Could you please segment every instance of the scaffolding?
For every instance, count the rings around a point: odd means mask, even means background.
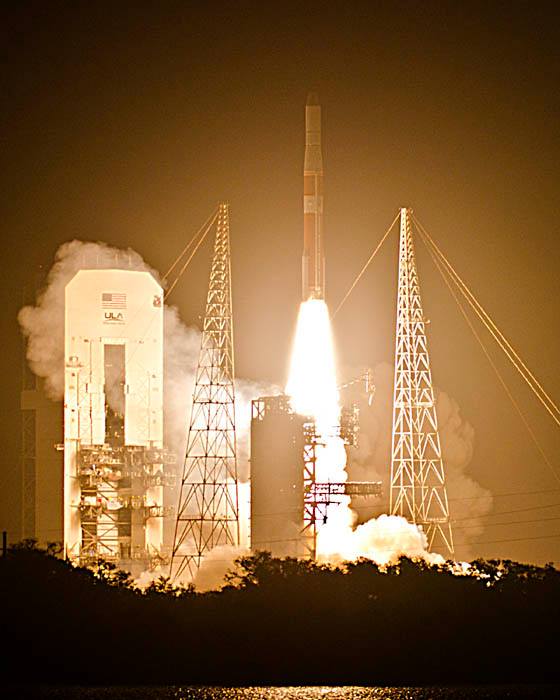
[[[80,446],[77,454],[79,483],[81,496],[78,508],[80,513],[81,533],[80,564],[93,565],[101,559],[125,565],[127,561],[145,561],[149,569],[165,559],[162,552],[152,548],[146,550],[145,542],[135,541],[133,526],[143,529],[151,518],[170,517],[175,510],[170,506],[164,506],[148,496],[146,492],[155,487],[174,487],[176,478],[166,468],[176,462],[175,455],[164,448],[125,445],[115,447],[106,444]]]

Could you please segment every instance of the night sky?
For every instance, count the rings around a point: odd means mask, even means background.
[[[1,16],[2,130],[2,335],[4,364],[2,398],[3,455],[0,478],[0,528],[20,533],[19,407],[21,340],[16,319],[24,287],[50,266],[59,244],[72,239],[97,240],[138,251],[151,266],[164,271],[222,198],[230,202],[237,373],[243,377],[284,383],[300,294],[302,231],[302,181],[305,101],[308,90],[318,91],[323,108],[327,301],[334,308],[401,206],[410,206],[553,398],[560,398],[558,269],[560,249],[558,186],[560,179],[560,56],[557,23],[546,3],[496,2],[199,3],[196,11],[187,3],[5,3]],[[444,287],[419,241],[418,257],[435,385],[455,399],[477,435],[470,474],[494,494],[494,512],[514,513],[485,520],[508,525],[487,527],[474,549],[477,555],[535,561],[560,561],[560,506],[528,511],[537,505],[560,504],[560,484],[543,462]],[[384,248],[334,323],[341,367],[373,366],[393,362],[396,279],[396,237]],[[210,257],[210,244],[204,246],[171,297],[186,323],[197,324],[203,311]],[[527,417],[559,475],[560,431],[502,360],[495,355]]]

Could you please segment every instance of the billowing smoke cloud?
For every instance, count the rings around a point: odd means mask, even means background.
[[[193,584],[197,592],[203,592],[213,590],[218,590],[225,585],[226,574],[236,569],[236,559],[250,554],[249,547],[242,545],[238,546],[222,545],[216,547],[206,554],[198,570],[192,580],[188,572],[184,572],[181,576],[174,578],[173,585],[186,585]],[[140,573],[134,580],[135,585],[140,589],[144,589],[162,576],[167,576],[168,572],[158,568],[154,570],[147,570]]]
[[[385,491],[383,498],[377,503],[371,499],[354,499],[352,505],[358,514],[360,524],[388,510],[391,456],[392,402],[394,368],[386,362],[376,366],[373,372],[373,382],[376,388],[374,398],[370,405],[359,397],[358,385],[354,394],[349,389],[349,396],[343,398],[357,400],[360,407],[360,423],[359,446],[351,450],[348,468],[350,480],[381,480]],[[492,509],[492,494],[475,481],[468,471],[473,455],[474,429],[461,415],[457,402],[445,393],[436,391],[436,406],[449,502],[451,519],[474,518],[468,521],[469,529],[457,530],[455,537],[456,543],[467,543],[478,538],[483,529],[481,518]],[[467,558],[470,554],[468,547],[461,545],[461,554]],[[348,377],[357,376],[359,372],[346,371]]]
[[[181,320],[177,308],[165,306],[164,311],[164,438],[166,445],[178,456],[181,463],[185,451],[189,416],[194,386],[195,374],[200,349],[201,335],[198,329],[185,326]]]
[[[65,287],[80,269],[126,269],[149,272],[161,284],[159,273],[148,265],[138,253],[131,249],[123,250],[99,243],[74,240],[64,244],[57,251],[54,264],[48,274],[45,287],[39,294],[35,305],[23,307],[17,316],[23,333],[27,340],[27,360],[32,371],[43,379],[46,393],[52,400],[62,400],[64,393],[64,319]],[[185,451],[190,408],[201,339],[200,330],[183,325],[176,307],[164,306],[164,419],[166,445],[176,454],[181,462]],[[239,472],[241,480],[248,480],[248,466],[250,411],[250,401],[262,394],[275,393],[276,387],[240,379],[237,384],[236,410]],[[109,402],[112,395],[110,390],[108,396]]]
[[[369,558],[382,566],[397,563],[400,557],[405,556],[416,559],[421,559],[431,564],[443,564],[445,560],[440,554],[428,551],[428,542],[425,534],[417,527],[402,517],[383,514],[351,529],[354,523],[349,523],[347,528],[341,528],[339,524],[336,532],[333,527],[329,533],[329,524],[319,531],[319,538],[332,545],[330,550],[323,545],[324,552],[318,560],[332,563],[338,563],[344,561],[354,561],[361,557]]]
[[[371,402],[364,398],[362,385],[358,382],[353,384],[347,389],[342,391],[342,403],[355,402],[359,408],[359,425],[358,446],[350,450],[348,468],[350,480],[381,481],[386,484],[390,465],[393,393],[393,367],[387,363],[381,363],[374,368],[372,378],[375,389]],[[345,374],[352,378],[360,376],[362,370],[346,370]],[[360,520],[369,518],[378,508],[372,505]],[[387,492],[379,510],[386,513]]]
[[[375,396],[371,404],[358,397],[361,409],[359,446],[351,451],[348,470],[350,480],[382,480],[387,490],[381,502],[369,499],[353,499],[352,508],[358,515],[357,521],[351,524],[352,533],[344,547],[345,557],[370,556],[380,563],[392,561],[401,554],[423,557],[430,561],[423,534],[404,520],[387,516],[391,440],[393,368],[384,362],[374,369]],[[60,246],[36,306],[27,306],[20,311],[19,321],[27,342],[27,358],[33,373],[44,379],[45,389],[52,400],[62,400],[64,392],[64,288],[78,270],[115,268],[148,271],[160,282],[159,275],[133,250],[120,250],[101,243],[75,241]],[[164,308],[164,380],[165,442],[178,456],[178,474],[180,474],[185,450],[195,373],[200,347],[200,330],[183,325],[176,307]],[[491,509],[492,496],[469,476],[468,469],[472,457],[474,430],[461,416],[457,403],[441,391],[437,396],[437,408],[452,518],[482,516]],[[279,393],[279,387],[245,380],[236,380],[236,416],[239,477],[243,483],[240,489],[242,548],[224,547],[209,556],[195,583],[201,589],[216,587],[237,557],[246,552],[248,537],[248,501],[250,401],[259,396]],[[480,521],[473,520],[457,539],[463,542],[478,537],[483,527]],[[329,560],[336,561],[339,556],[334,551]],[[343,394],[343,404],[352,397]],[[349,371],[348,376],[358,375]]]
[[[216,547],[209,552],[205,557],[193,580],[196,590],[200,591],[217,590],[224,585],[225,574],[235,569],[235,560],[242,556],[250,554],[249,548],[243,547],[235,547],[226,545]]]
[[[138,253],[132,250],[121,250],[105,244],[75,240],[64,244],[57,251],[54,264],[48,274],[44,288],[39,294],[35,305],[22,308],[17,319],[27,340],[27,360],[32,371],[43,380],[46,393],[53,400],[62,400],[64,395],[64,323],[65,287],[80,269],[125,269],[150,272],[161,284],[159,273],[149,266]],[[176,475],[180,478],[184,460],[196,370],[201,344],[201,332],[196,328],[188,327],[181,321],[177,307],[165,305],[164,310],[164,440],[166,445],[177,457]],[[238,473],[240,479],[239,496],[241,548],[222,547],[218,553],[210,555],[195,583],[202,588],[219,584],[223,575],[241,553],[246,553],[249,536],[249,434],[251,415],[251,400],[259,396],[277,393],[279,387],[241,379],[236,381],[236,425]],[[109,381],[106,387],[108,401],[116,411],[121,409],[122,393],[117,390],[113,391]],[[144,572],[139,580],[143,586],[166,571]],[[168,504],[177,509],[180,490],[178,485],[168,495]],[[165,526],[168,533],[172,529],[169,523]]]
[[[478,539],[484,529],[482,517],[490,512],[494,503],[491,492],[480,485],[467,472],[472,459],[474,442],[474,428],[461,417],[459,407],[456,401],[443,392],[437,392],[436,403],[442,449],[445,462],[448,495],[450,500],[450,511],[452,520],[458,521],[454,535],[456,543],[467,543],[461,546],[461,553],[468,559],[472,553],[467,544]]]
[[[35,306],[27,306],[20,310],[18,318],[23,333],[27,340],[27,359],[32,372],[45,380],[45,389],[50,399],[61,400],[64,394],[64,293],[66,285],[80,269],[106,269],[115,268],[148,271],[159,281],[158,273],[148,266],[139,254],[132,250],[120,250],[102,243],[86,242],[75,240],[64,244],[57,251],[54,264],[48,274],[45,287],[40,293]]]
[[[86,242],[75,240],[64,244],[57,251],[54,264],[48,274],[45,287],[39,294],[35,306],[27,306],[21,309],[18,318],[23,333],[27,340],[27,359],[30,367],[35,374],[44,379],[45,392],[52,400],[62,400],[64,393],[64,321],[65,287],[80,269],[125,269],[150,272],[160,284],[160,275],[145,262],[139,254],[131,249],[121,250],[102,243]],[[181,322],[176,308],[165,306],[164,314],[164,399],[166,442],[171,449],[180,455],[184,444],[187,406],[192,392],[192,379],[200,344],[200,335],[197,329],[188,328]],[[109,378],[107,399],[110,402],[114,395],[113,407],[116,411],[123,407],[118,405],[119,391],[112,392]]]

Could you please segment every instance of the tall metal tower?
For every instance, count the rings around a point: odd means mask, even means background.
[[[186,572],[193,578],[205,554],[219,545],[237,545],[239,541],[239,519],[234,395],[234,365],[229,228],[229,210],[227,204],[220,204],[199,359],[196,377],[172,554],[170,575],[175,578]]]
[[[400,221],[399,265],[392,440],[390,511],[393,515],[399,515],[422,527],[427,537],[429,549],[445,549],[449,555],[453,555],[453,543],[443,463],[439,436],[421,296],[416,266],[409,210],[402,207]]]

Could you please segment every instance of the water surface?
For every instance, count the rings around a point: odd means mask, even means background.
[[[41,700],[221,700],[468,700],[491,700],[505,698],[517,699],[526,698],[534,699],[560,697],[560,686],[540,685],[520,685],[516,686],[468,686],[446,687],[363,687],[355,686],[333,687],[310,686],[296,687],[246,687],[152,686],[133,687],[129,686],[92,687],[70,686],[66,687],[46,686],[33,687],[27,686],[10,687],[6,696],[14,700],[26,698]]]

